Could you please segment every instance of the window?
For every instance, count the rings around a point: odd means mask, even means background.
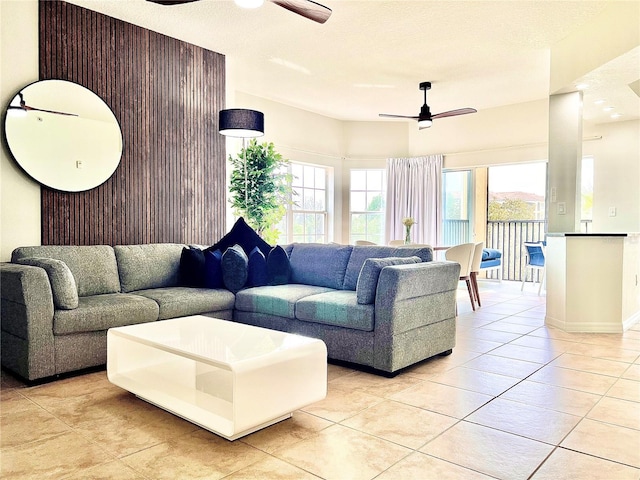
[[[353,169],[350,173],[350,244],[358,240],[365,240],[384,245],[386,178],[386,172],[382,169]]]
[[[309,243],[327,243],[328,239],[327,179],[328,175],[327,168],[314,166],[292,162],[288,167],[292,177],[293,200],[294,204],[289,208],[285,217],[279,224],[278,229],[281,233],[277,242],[281,244],[296,242]]]
[[[454,245],[469,242],[471,237],[471,223],[470,219],[471,201],[472,171],[468,170],[460,171],[447,171],[443,173],[443,199],[444,225],[443,240],[445,245]]]

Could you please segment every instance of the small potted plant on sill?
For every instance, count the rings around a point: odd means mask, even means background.
[[[237,157],[229,156],[229,160],[232,165],[232,169],[230,182],[231,204],[235,215],[244,217],[247,223],[268,243],[272,245],[276,243],[280,233],[276,227],[286,213],[286,206],[292,204],[291,174],[284,168],[290,163],[276,152],[273,143],[259,143],[253,138],[240,152]]]

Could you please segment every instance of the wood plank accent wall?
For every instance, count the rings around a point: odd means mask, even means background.
[[[78,193],[58,192],[42,186],[42,245],[132,244],[166,242],[212,244],[224,235],[226,210],[225,139],[218,132],[218,111],[225,106],[225,57],[219,54],[62,1],[40,0],[40,79],[61,79],[75,82],[93,91],[110,106],[121,126],[124,147],[120,165],[109,180],[95,189]]]

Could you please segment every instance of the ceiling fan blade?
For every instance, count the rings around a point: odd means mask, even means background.
[[[404,115],[386,114],[379,114],[380,117],[393,118],[402,118],[409,119],[418,120],[418,116],[408,116]]]
[[[168,5],[166,6],[173,5],[178,5],[193,2],[198,0],[146,0],[153,3],[156,3],[162,5]]]
[[[331,9],[325,6],[311,0],[268,0],[290,11],[321,24],[325,23],[331,15],[332,11]]]
[[[74,113],[70,113],[36,108],[24,105],[25,106],[9,106],[8,109],[11,110],[19,110],[25,112],[31,111],[48,113],[57,115],[72,116],[78,117],[79,115]]]
[[[472,108],[460,108],[462,109],[458,109],[444,112],[432,115],[432,119],[448,117],[461,115],[475,113],[477,112],[477,110]]]

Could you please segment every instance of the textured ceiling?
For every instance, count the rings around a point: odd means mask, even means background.
[[[204,0],[179,6],[162,6],[142,0],[69,0],[74,3],[227,55],[237,90],[343,120],[376,121],[379,113],[417,115],[423,100],[417,84],[431,80],[433,86],[427,97],[433,113],[465,107],[482,109],[548,98],[549,91],[549,48],[584,23],[601,13],[608,1],[450,1],[446,0],[382,1],[319,0],[334,11],[325,25],[312,22],[268,2],[255,11],[238,8],[231,0]],[[600,114],[600,106],[589,112],[585,101],[585,117],[604,121],[610,118]],[[637,72],[634,78],[614,81],[634,93],[627,85],[639,78]],[[638,115],[637,101],[625,119]],[[617,74],[608,71],[606,85]],[[628,63],[609,68],[628,68]]]

